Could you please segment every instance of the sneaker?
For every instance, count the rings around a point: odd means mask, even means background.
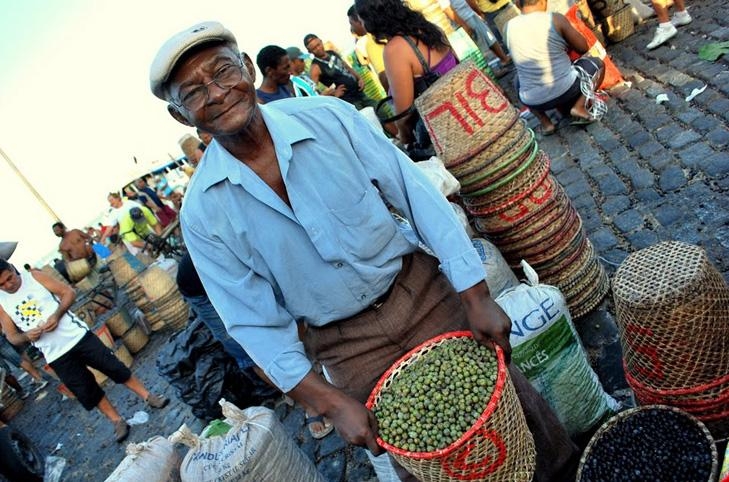
[[[124,419],[121,419],[113,423],[114,427],[114,431],[116,442],[120,443],[124,441],[128,437],[129,431],[129,426]]]
[[[23,400],[27,399],[29,397],[30,393],[28,390],[18,391],[16,390],[17,395]]]
[[[39,382],[34,380],[32,383],[33,390],[34,394],[42,390],[48,385],[48,381],[46,380],[42,380]]]
[[[156,409],[160,409],[164,407],[169,403],[169,399],[163,396],[150,393],[147,397],[145,401],[149,406]]]
[[[671,24],[665,25],[659,25],[657,28],[653,38],[651,42],[647,46],[647,50],[652,50],[661,45],[673,37],[677,34],[677,30],[675,26]]]
[[[686,10],[682,12],[675,12],[670,21],[673,26],[677,27],[686,25],[692,22],[692,18]]]

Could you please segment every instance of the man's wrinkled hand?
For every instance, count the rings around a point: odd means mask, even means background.
[[[25,336],[27,337],[30,342],[34,342],[38,340],[41,336],[43,334],[43,330],[40,326],[36,328],[32,329],[25,332]]]
[[[49,332],[53,331],[57,328],[59,321],[59,317],[54,314],[50,316],[49,317],[44,324],[39,327],[42,331],[43,332]]]
[[[509,338],[511,330],[511,321],[504,311],[491,297],[484,281],[462,292],[461,297],[466,312],[468,323],[476,341],[485,346],[491,346],[491,342],[498,345],[503,349],[506,361],[510,362],[511,348]]]
[[[365,447],[371,451],[374,455],[380,455],[384,450],[378,445],[376,439],[378,435],[378,426],[374,414],[363,405],[354,399],[344,396],[342,400],[337,403],[334,409],[325,414],[334,425],[342,439],[351,444]]]

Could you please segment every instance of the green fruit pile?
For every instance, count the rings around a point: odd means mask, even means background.
[[[457,440],[472,427],[490,400],[497,377],[497,360],[494,351],[480,345],[472,338],[461,337],[449,339],[421,356],[397,374],[392,381],[391,385],[382,391],[379,400],[373,410],[379,424],[380,437],[386,442],[401,449],[413,452],[429,452],[445,448]]]

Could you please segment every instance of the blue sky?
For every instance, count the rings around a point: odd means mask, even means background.
[[[164,104],[149,92],[147,75],[150,62],[160,44],[174,33],[202,20],[219,20],[236,35],[240,47],[254,56],[263,45],[300,46],[305,33],[313,32],[347,50],[353,45],[346,16],[350,1],[301,2],[292,0],[265,2],[209,0],[203,2],[186,0],[129,0],[122,2],[107,0],[0,0],[0,148],[7,154],[69,227],[82,227],[106,207],[106,193],[133,178],[139,168],[133,164],[133,156],[148,166],[181,155],[176,140],[193,130],[178,124],[168,116]],[[49,227],[55,220],[40,206],[0,158],[0,203],[3,207],[0,240],[20,241],[13,262],[33,262],[58,244]]]

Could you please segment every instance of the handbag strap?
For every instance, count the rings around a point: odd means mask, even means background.
[[[417,57],[423,69],[425,75],[431,72],[429,64],[425,59],[420,51],[417,47],[415,43],[407,36],[403,36],[406,42],[410,45]],[[430,48],[429,51],[430,53]]]

